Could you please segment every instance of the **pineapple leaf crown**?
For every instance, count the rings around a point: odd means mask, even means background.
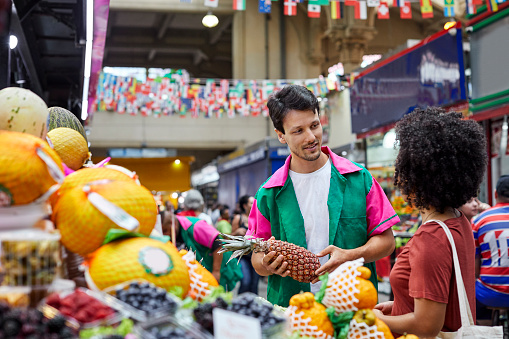
[[[222,238],[216,240],[222,242],[222,248],[217,253],[222,253],[232,251],[233,253],[227,263],[231,260],[235,258],[239,258],[239,262],[242,256],[248,254],[253,251],[256,251],[264,241],[262,238],[255,238],[251,236],[234,236],[222,233],[220,234]]]

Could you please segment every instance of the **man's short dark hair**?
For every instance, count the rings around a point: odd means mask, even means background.
[[[502,175],[499,179],[496,186],[496,190],[498,195],[505,198],[509,198],[509,175]]]
[[[275,128],[276,129],[284,134],[285,133],[283,125],[283,121],[287,114],[290,110],[307,111],[311,111],[319,114],[319,108],[318,101],[314,94],[305,87],[298,85],[288,85],[271,95],[267,103],[267,106],[269,110],[269,114]]]

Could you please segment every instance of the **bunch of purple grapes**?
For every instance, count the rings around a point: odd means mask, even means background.
[[[252,317],[260,320],[262,331],[269,329],[274,326],[285,321],[285,319],[274,314],[274,308],[272,304],[258,302],[254,299],[257,297],[253,294],[242,294],[237,298],[233,300],[231,304],[227,308],[227,310],[240,314]]]
[[[203,303],[193,310],[194,317],[197,323],[199,323],[204,329],[213,334],[213,309],[216,308],[225,309],[229,306],[227,302],[222,298],[218,297],[215,301],[207,303]]]
[[[66,326],[66,319],[62,316],[57,316],[51,319],[45,318],[41,312],[35,309],[10,308],[8,304],[0,302],[0,338],[33,339],[68,339],[77,337],[76,333],[70,328]]]
[[[171,313],[175,311],[177,307],[177,303],[168,295],[167,291],[161,288],[153,286],[148,283],[142,283],[132,282],[127,289],[120,289],[116,291],[116,297],[120,300],[135,308],[146,312],[150,314],[159,311],[163,310]]]

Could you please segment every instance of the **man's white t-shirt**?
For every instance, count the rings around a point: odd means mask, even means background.
[[[317,254],[329,245],[329,214],[327,202],[329,193],[331,173],[331,162],[330,158],[323,167],[316,171],[311,173],[298,173],[290,170],[289,174],[293,184],[300,210],[304,220],[307,248],[311,252]],[[319,291],[322,282],[311,284],[311,292],[315,293]],[[321,265],[327,262],[328,256],[319,258]]]

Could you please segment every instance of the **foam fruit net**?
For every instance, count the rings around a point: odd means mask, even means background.
[[[376,325],[370,326],[363,322],[358,322],[352,318],[350,325],[347,339],[383,339],[385,338],[383,333],[378,331]]]
[[[307,336],[312,338],[323,339],[333,339],[333,337],[325,333],[316,326],[308,324],[313,320],[311,318],[305,317],[303,312],[300,312],[296,306],[289,306],[285,313],[289,318],[292,331],[299,331],[301,336]]]
[[[207,283],[202,281],[202,277],[197,271],[197,267],[195,255],[192,251],[188,251],[182,258],[185,262],[188,267],[189,271],[190,283],[190,287],[189,294],[194,294],[196,297],[196,301],[200,302],[207,296],[212,292],[208,287],[210,286]]]
[[[359,301],[355,296],[359,291],[357,287],[357,281],[356,277],[361,275],[357,269],[362,266],[364,262],[363,257],[355,260],[343,263],[328,276],[327,289],[321,303],[327,307],[334,307],[336,315],[344,312],[355,311],[359,310],[353,305]]]

